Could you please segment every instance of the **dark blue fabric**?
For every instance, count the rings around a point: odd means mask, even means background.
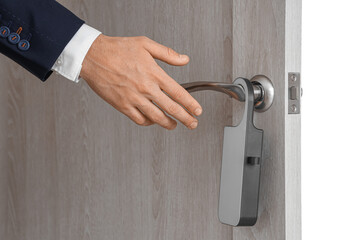
[[[29,50],[25,51],[20,51],[17,46],[9,43],[7,39],[0,38],[0,52],[7,56],[25,68],[43,81],[45,81],[52,73],[51,69],[57,59],[65,47],[84,22],[54,0],[0,0],[0,26],[7,25],[12,22],[10,30],[15,33],[20,26],[23,29],[20,35],[21,39],[25,39],[31,36]]]

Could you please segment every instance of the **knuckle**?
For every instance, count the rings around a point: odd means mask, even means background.
[[[141,84],[139,85],[138,86],[138,91],[142,94],[147,92],[147,89],[145,85]]]
[[[179,106],[175,104],[170,104],[167,109],[167,111],[170,115],[174,115],[178,113],[179,113]]]
[[[176,53],[172,48],[168,47],[167,48],[167,54],[170,56],[177,56],[180,55]]]
[[[164,125],[164,116],[163,116],[159,114],[157,114],[151,113],[152,117],[152,120],[157,123],[161,125]]]
[[[149,38],[145,36],[139,36],[138,38],[141,43],[145,43],[149,41]]]
[[[139,84],[138,88],[139,92],[144,94],[145,92],[145,94],[152,93],[155,87],[155,84],[153,82],[149,81],[145,81],[140,84]]]
[[[122,101],[116,102],[117,101],[112,101],[110,104],[116,109],[121,112],[125,114],[129,114],[131,112],[132,108],[131,104],[128,104],[130,103],[124,101],[123,103]]]
[[[197,107],[198,109],[198,104],[196,102],[192,101],[190,103],[186,105],[186,108],[191,111],[194,111]]]
[[[137,107],[143,111],[148,112],[152,111],[151,110],[151,106],[147,100],[145,99],[141,99],[136,103],[136,107]]]
[[[174,96],[172,96],[176,99],[180,99],[184,97],[184,93],[182,89],[179,88],[174,91]]]
[[[197,122],[197,120],[192,117],[189,116],[187,117],[186,118],[183,122],[185,126],[186,125],[188,128],[193,122]]]

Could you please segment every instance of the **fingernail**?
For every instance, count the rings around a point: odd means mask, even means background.
[[[186,60],[184,59],[188,59],[188,57],[189,56],[180,54],[180,58]]]
[[[195,115],[198,116],[200,116],[202,113],[202,109],[201,108],[197,108],[195,111]]]
[[[198,126],[198,122],[194,122],[190,125],[190,129],[194,129]]]

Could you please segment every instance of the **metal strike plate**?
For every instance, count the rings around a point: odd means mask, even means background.
[[[301,112],[301,97],[302,93],[301,84],[301,77],[300,73],[290,72],[288,75],[288,113],[291,114],[300,114]]]

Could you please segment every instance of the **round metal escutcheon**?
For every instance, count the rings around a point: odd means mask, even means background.
[[[263,93],[263,95],[260,101],[258,101],[255,105],[255,111],[258,112],[264,112],[268,110],[272,105],[274,100],[275,91],[272,83],[270,79],[263,75],[255,75],[250,81],[255,85],[260,85],[263,90],[262,95]]]

